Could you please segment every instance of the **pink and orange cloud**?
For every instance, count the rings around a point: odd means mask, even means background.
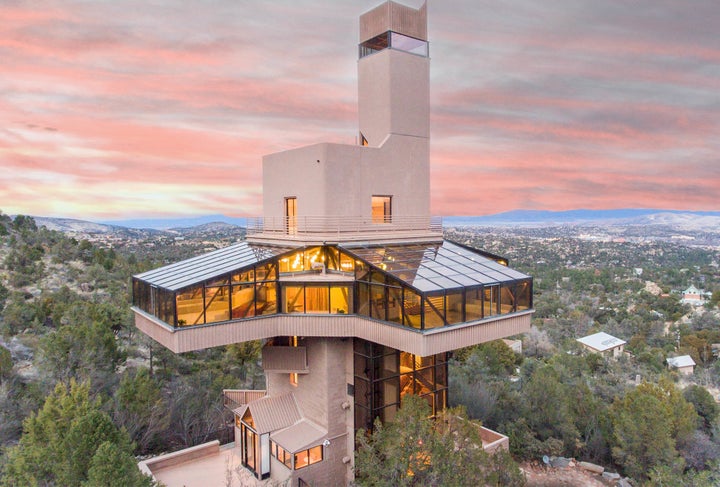
[[[356,71],[357,17],[380,0],[236,2],[118,0],[111,2],[50,0],[39,5],[32,2],[0,3],[0,208],[3,212],[94,219],[215,214],[250,216],[261,214],[261,156],[318,141],[354,143],[356,134]],[[719,211],[720,163],[720,44],[714,20],[720,17],[720,4],[713,0],[693,2],[692,9],[680,2],[642,2],[629,10],[614,2],[520,0],[516,2],[451,0],[429,3],[432,83],[432,213],[448,215],[479,215],[518,209],[628,208],[635,207]]]

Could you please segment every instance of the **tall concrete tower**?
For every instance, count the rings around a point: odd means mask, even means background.
[[[262,362],[267,388],[261,391],[227,390],[224,397],[235,418],[235,441],[231,451],[250,476],[298,485],[339,485],[352,481],[355,431],[372,427],[374,419],[392,421],[405,394],[417,394],[426,400],[434,414],[448,405],[448,359],[455,349],[528,331],[532,312],[532,278],[508,267],[506,259],[442,239],[442,220],[429,216],[429,56],[426,6],[415,9],[389,1],[361,16],[358,69],[359,117],[359,144],[353,145],[321,143],[263,157],[264,215],[249,222],[247,241],[133,277],[133,309],[138,329],[177,353],[253,340],[263,340]],[[172,486],[168,470],[158,467],[157,478]]]

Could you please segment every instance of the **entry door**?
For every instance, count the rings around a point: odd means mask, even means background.
[[[244,465],[250,469],[257,475],[257,434],[243,423],[241,426],[242,448],[242,461]]]
[[[285,200],[285,208],[286,230],[287,235],[297,235],[297,197],[286,197]]]

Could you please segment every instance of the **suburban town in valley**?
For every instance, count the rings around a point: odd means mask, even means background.
[[[433,214],[434,162],[431,149],[431,51],[428,4],[383,1],[368,10],[347,13],[357,24],[357,51],[346,53],[357,61],[357,131],[354,143],[316,142],[309,145],[282,145],[256,162],[262,169],[260,216],[104,222],[0,212],[0,485],[221,487],[422,486],[720,486],[720,212],[680,210],[514,211],[485,216],[437,216]]]

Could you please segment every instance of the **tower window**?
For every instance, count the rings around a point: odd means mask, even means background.
[[[297,197],[285,197],[285,219],[286,233],[289,235],[297,235]]]
[[[359,45],[359,59],[388,48],[402,51],[418,55],[425,57],[429,57],[429,46],[427,41],[404,35],[399,33],[388,31],[364,42]]]
[[[392,196],[372,196],[372,202],[371,206],[372,220],[373,223],[391,223],[392,219]]]

